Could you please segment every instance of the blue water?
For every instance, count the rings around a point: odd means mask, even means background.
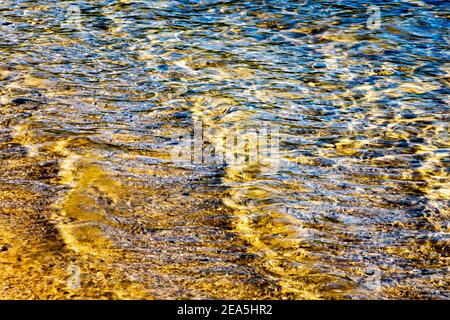
[[[211,1],[108,1],[79,1],[72,7],[61,1],[4,1],[0,4],[1,136],[2,187],[26,188],[30,183],[51,204],[36,204],[24,196],[19,204],[12,205],[18,213],[2,220],[5,226],[21,221],[20,207],[32,206],[35,213],[51,206],[52,212],[45,216],[67,250],[57,268],[62,275],[70,258],[76,260],[84,273],[93,266],[97,269],[74,297],[104,297],[106,291],[114,297],[163,298],[424,298],[449,299],[450,183],[449,179],[450,7],[448,1]],[[205,127],[207,144],[218,149],[223,138],[257,129],[276,128],[279,149],[258,164],[208,163],[179,163],[169,156],[181,137],[191,134],[196,122]],[[43,177],[25,173],[27,167],[50,162],[56,169]],[[278,163],[277,170],[267,170],[267,163]],[[6,195],[0,208],[12,206]],[[116,280],[121,275],[128,279],[125,285]]]

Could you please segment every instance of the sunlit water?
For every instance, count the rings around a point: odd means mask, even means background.
[[[334,298],[450,298],[449,255],[450,251],[449,112],[450,73],[449,48],[450,11],[447,1],[178,1],[80,1],[80,20],[68,2],[42,1],[1,1],[0,6],[0,264],[0,298],[260,298],[270,299]],[[175,138],[192,133],[194,122],[203,123],[208,144],[218,147],[224,137],[254,129],[278,128],[279,150],[257,165],[179,163],[170,155],[179,142]],[[370,6],[378,6],[382,15],[379,28],[372,23]],[[279,170],[267,170],[267,161],[279,161]]]

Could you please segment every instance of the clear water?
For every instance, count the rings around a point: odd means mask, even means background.
[[[79,2],[80,14],[69,2],[43,1],[2,1],[0,5],[0,231],[1,253],[0,298],[184,298],[267,299],[450,298],[449,253],[450,248],[449,113],[450,72],[449,47],[450,9],[447,1],[213,1],[145,1],[119,0]],[[279,170],[268,171],[265,164],[176,163],[171,155],[179,137],[192,133],[195,122],[204,125],[209,146],[220,146],[222,138],[257,128],[278,128],[279,150],[270,156],[280,162]],[[381,11],[379,28],[372,18],[374,8]]]

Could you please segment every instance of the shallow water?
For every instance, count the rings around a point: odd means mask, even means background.
[[[450,298],[449,254],[450,204],[448,116],[450,84],[449,38],[450,12],[446,1],[274,1],[110,1],[81,1],[79,8],[57,1],[2,1],[0,5],[0,228],[1,298],[218,298],[267,299]],[[268,129],[278,147],[254,162],[209,162],[197,157],[188,163],[175,160],[174,149],[185,146],[179,138],[191,135],[201,123],[205,145],[223,151],[226,138],[243,137]],[[382,18],[378,29],[370,15],[379,7]],[[249,145],[259,146],[262,141],[249,139]]]

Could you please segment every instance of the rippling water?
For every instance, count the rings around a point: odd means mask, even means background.
[[[267,299],[450,298],[450,271],[449,93],[450,78],[449,39],[450,11],[447,1],[230,1],[146,1],[118,0],[70,2],[67,1],[2,1],[0,5],[0,229],[0,298],[262,298]],[[249,130],[277,127],[278,150],[258,164],[177,163],[170,154],[178,144],[174,137],[190,135],[196,122],[203,125],[209,146],[219,147],[223,138]],[[264,170],[274,158],[280,163],[279,170]],[[380,9],[380,25],[373,24],[373,12]]]

